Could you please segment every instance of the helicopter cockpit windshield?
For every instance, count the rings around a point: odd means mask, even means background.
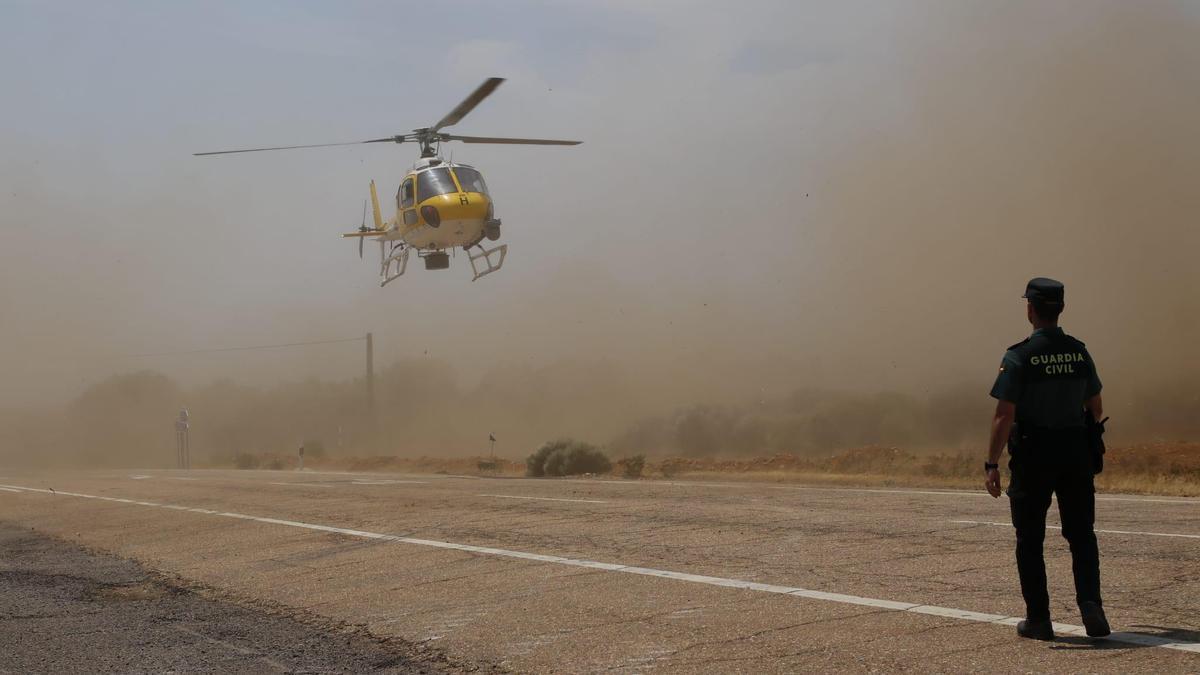
[[[432,197],[445,194],[456,193],[458,190],[451,176],[448,168],[436,168],[419,173],[417,177],[418,200],[423,201]]]
[[[464,192],[472,192],[484,194],[488,194],[487,188],[482,176],[478,171],[472,168],[464,166],[454,166],[454,172]]]

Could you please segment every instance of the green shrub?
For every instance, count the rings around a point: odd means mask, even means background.
[[[318,460],[326,457],[326,448],[321,440],[306,440],[303,444],[306,459],[313,460]]]
[[[526,460],[526,474],[531,477],[576,475],[588,473],[609,473],[612,469],[612,463],[600,449],[590,444],[569,439],[562,439],[546,443]]]
[[[641,478],[645,465],[645,456],[640,454],[624,458],[617,462],[618,467],[625,478]]]
[[[255,455],[245,452],[237,452],[234,458],[234,463],[237,469],[257,469],[259,466],[259,458]]]
[[[659,470],[663,478],[669,479],[674,477],[680,473],[684,467],[685,459],[676,457],[669,457],[660,462]]]
[[[550,454],[566,444],[565,440],[547,442],[527,458],[526,463],[526,475],[530,477],[541,477],[545,476],[544,465],[547,458]]]

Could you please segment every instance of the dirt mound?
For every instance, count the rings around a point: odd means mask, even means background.
[[[674,456],[646,461],[641,476],[648,478],[726,476],[757,480],[823,482],[979,488],[983,450],[935,453],[917,452],[894,447],[869,446],[847,449],[824,458],[785,453],[745,458],[682,457]],[[1157,442],[1108,448],[1105,471],[1097,478],[1097,485],[1102,491],[1176,495],[1200,495],[1200,442]],[[324,458],[305,463],[308,468],[324,470],[524,476],[525,462],[479,456],[457,458],[372,456],[345,458]],[[295,468],[295,458],[264,455],[252,457],[238,468]]]
[[[1127,447],[1110,448],[1105,457],[1107,469],[1115,472],[1190,476],[1200,481],[1200,443],[1170,442],[1156,442],[1135,445]]]
[[[344,458],[324,460],[320,464],[321,469],[337,469],[350,471],[411,472],[458,474],[494,473],[506,475],[523,475],[525,471],[525,464],[500,458],[477,456],[458,458],[437,458],[424,456],[415,458],[404,458],[389,456],[373,456],[358,458]]]

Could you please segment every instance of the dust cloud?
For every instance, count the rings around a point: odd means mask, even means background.
[[[1200,439],[1199,345],[1200,157],[1200,14],[1191,3],[1161,2],[769,4],[760,13],[710,8],[689,13],[621,6],[596,15],[621,27],[562,66],[551,67],[533,46],[467,38],[431,69],[448,79],[412,106],[413,127],[449,106],[485,74],[512,78],[461,131],[583,138],[573,149],[454,148],[458,157],[485,170],[512,246],[504,271],[470,285],[460,255],[447,273],[417,270],[383,290],[335,232],[354,228],[367,178],[393,185],[410,156],[402,149],[262,156],[204,161],[185,154],[242,143],[338,140],[395,126],[395,113],[336,105],[342,91],[305,99],[299,82],[232,115],[204,94],[227,94],[196,63],[209,55],[185,36],[164,65],[131,63],[74,129],[59,138],[37,120],[64,124],[81,116],[72,92],[33,75],[38,47],[6,69],[6,98],[26,102],[3,113],[0,323],[0,463],[170,464],[173,418],[184,404],[192,411],[194,451],[215,460],[243,452],[290,452],[303,442],[350,454],[462,455],[483,453],[493,432],[501,454],[520,458],[549,437],[572,436],[606,444],[617,453],[816,453],[869,444],[938,449],[982,446],[991,403],[986,394],[1004,348],[1028,333],[1020,292],[1030,276],[1055,276],[1067,284],[1066,330],[1086,341],[1099,365],[1114,439]],[[213,354],[141,356],[205,348],[351,338],[372,331],[377,341],[375,418],[367,412],[361,343]],[[147,115],[121,95],[136,77],[148,83]],[[259,53],[247,76],[268,77],[287,60]],[[295,58],[353,59],[332,48]]]

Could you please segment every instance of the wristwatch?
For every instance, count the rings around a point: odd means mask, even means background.
[[[996,463],[990,463],[985,461],[984,466],[985,471],[994,470],[992,469],[998,470],[1000,464]]]

